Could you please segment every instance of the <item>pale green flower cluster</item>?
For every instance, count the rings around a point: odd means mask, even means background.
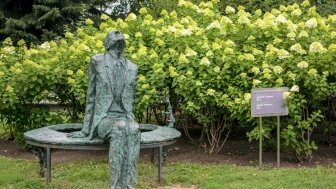
[[[197,56],[197,52],[192,49],[188,47],[187,47],[185,51],[185,55],[188,57],[195,56]]]
[[[219,73],[221,70],[219,66],[217,66],[214,68],[214,72]]]
[[[215,28],[220,29],[221,27],[221,25],[219,21],[217,20],[213,22],[208,25],[206,29],[208,30],[211,29]]]
[[[321,43],[317,42],[313,42],[309,47],[309,52],[316,53],[320,53],[324,51],[324,48]]]
[[[256,74],[260,73],[260,69],[259,68],[254,66],[255,67],[252,67],[251,71],[255,74]]]
[[[284,92],[283,94],[283,98],[287,100],[288,99],[290,98],[290,94],[292,93],[289,92]]]
[[[71,70],[66,70],[67,75],[71,76],[72,74],[73,76],[73,71]]]
[[[92,25],[94,23],[91,19],[87,18],[85,21],[85,24],[88,25]]]
[[[201,60],[200,64],[202,65],[209,66],[211,64],[208,58],[207,57],[203,57]]]
[[[241,15],[238,19],[238,23],[240,24],[244,24],[249,25],[251,22],[247,16],[245,15]]]
[[[179,63],[188,63],[189,62],[185,55],[184,54],[180,54],[179,59]]]
[[[225,9],[226,14],[231,14],[235,13],[236,10],[232,7],[231,6],[227,6]]]
[[[13,93],[14,92],[14,88],[12,86],[8,85],[7,86],[5,90],[10,93]]]
[[[316,76],[317,74],[317,70],[313,68],[309,70],[308,73],[310,76]]]
[[[276,74],[278,74],[282,73],[283,70],[282,67],[278,66],[276,66],[273,68],[273,72]]]
[[[294,44],[293,46],[291,46],[290,50],[293,51],[294,51],[300,54],[306,54],[306,52],[302,47],[300,43],[298,43]]]
[[[304,68],[308,68],[309,64],[305,61],[302,61],[298,63],[297,66],[299,68],[303,69]]]
[[[40,47],[43,49],[48,50],[51,48],[49,42],[45,42],[42,44],[41,45]]]
[[[287,51],[283,49],[281,49],[276,53],[278,54],[278,58],[281,59],[285,59],[290,57],[290,53]]]
[[[15,52],[15,47],[11,46],[12,47],[7,47],[3,48],[4,52],[10,54],[14,54]]]
[[[238,58],[239,61],[254,61],[255,59],[253,55],[249,53],[244,53],[243,55],[239,55]]]
[[[304,38],[309,37],[307,32],[305,31],[301,31],[298,36],[300,38]]]
[[[216,91],[213,89],[207,89],[207,93],[206,94],[210,96],[216,95],[215,94]]]
[[[317,26],[317,19],[316,18],[313,18],[309,19],[309,20],[305,22],[305,26],[310,29],[312,28],[316,28]]]
[[[297,85],[295,85],[291,87],[290,91],[293,92],[299,92],[299,86]]]
[[[276,18],[276,21],[280,24],[286,24],[288,22],[287,18],[280,14],[280,16],[279,14]]]
[[[253,79],[252,84],[253,84],[253,88],[254,87],[258,86],[261,82],[261,81],[257,79]]]
[[[195,85],[198,86],[202,86],[203,85],[202,82],[198,81],[196,81]]]
[[[328,50],[335,53],[336,51],[336,44],[331,44],[328,48]]]

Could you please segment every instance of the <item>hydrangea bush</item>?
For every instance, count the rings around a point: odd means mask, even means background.
[[[251,89],[257,87],[290,87],[290,92],[285,94],[289,107],[289,115],[282,118],[281,138],[285,148],[294,152],[299,160],[309,160],[317,146],[309,137],[323,116],[321,112],[324,100],[335,90],[336,53],[336,15],[322,17],[316,12],[316,8],[310,6],[308,1],[278,8],[265,13],[260,10],[251,13],[245,11],[243,7],[226,7],[225,14],[221,15],[217,6],[218,0],[203,2],[197,5],[188,1],[180,0],[176,11],[168,12],[163,10],[160,17],[155,19],[143,8],[139,10],[139,15],[131,14],[125,19],[111,20],[107,15],[102,15],[100,27],[95,29],[91,20],[86,20],[86,26],[78,28],[77,33],[65,33],[66,39],[46,42],[40,46],[33,46],[28,49],[22,40],[17,47],[12,47],[10,39],[5,41],[1,49],[0,66],[0,79],[1,111],[4,112],[18,108],[22,104],[36,103],[46,100],[72,104],[73,114],[77,114],[76,108],[84,106],[87,83],[87,69],[90,57],[95,54],[104,52],[102,41],[108,31],[121,29],[127,40],[126,56],[139,65],[139,73],[135,111],[140,115],[142,111],[152,104],[161,96],[179,97],[179,106],[183,114],[189,114],[203,126],[204,138],[210,153],[218,153],[222,146],[221,137],[224,130],[231,131],[235,122],[250,129],[248,135],[251,140],[258,139],[257,120],[251,117],[250,109]],[[276,122],[269,118],[262,133],[265,138],[271,138]]]

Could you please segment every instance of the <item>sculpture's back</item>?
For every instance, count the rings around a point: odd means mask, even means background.
[[[40,175],[44,175],[44,168],[47,168],[47,182],[51,181],[51,148],[70,149],[86,149],[103,150],[107,148],[106,143],[109,143],[110,182],[111,188],[126,189],[136,188],[137,169],[140,147],[140,141],[143,148],[159,148],[158,163],[158,168],[159,182],[161,182],[162,174],[162,167],[163,147],[174,143],[181,133],[172,127],[175,121],[168,97],[164,101],[168,106],[168,112],[164,112],[168,115],[168,126],[160,126],[149,124],[142,124],[141,126],[144,132],[140,134],[139,124],[134,121],[134,116],[132,112],[138,67],[123,56],[123,51],[125,47],[125,41],[121,32],[117,31],[112,31],[106,36],[105,41],[106,53],[92,56],[89,68],[89,77],[85,115],[83,124],[58,124],[27,131],[24,135],[28,144],[33,145],[39,160],[39,171]]]
[[[137,74],[137,66],[124,57],[123,52],[125,45],[125,41],[121,32],[117,31],[112,31],[106,36],[105,41],[106,53],[92,56],[89,69],[89,84],[87,92],[87,98],[85,115],[83,128],[81,132],[71,133],[69,137],[79,138],[86,137],[91,139],[96,137],[110,142],[109,152],[110,172],[110,178],[111,188],[135,188],[137,171],[137,164],[140,147],[140,134],[139,125],[134,120],[134,116],[132,112]]]

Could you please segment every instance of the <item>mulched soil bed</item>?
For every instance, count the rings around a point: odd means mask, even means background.
[[[183,138],[179,139],[177,143],[168,147],[168,156],[166,159],[166,163],[182,162],[191,163],[214,164],[233,164],[247,166],[258,166],[259,155],[257,142],[249,143],[246,138],[236,137],[231,137],[227,141],[222,150],[218,155],[209,155],[205,153],[203,148],[190,144],[187,139]],[[314,157],[310,162],[300,163],[293,161],[288,154],[284,153],[281,154],[281,167],[299,167],[306,166],[304,167],[325,166],[336,166],[336,147],[321,143],[319,143],[317,152],[314,152]],[[98,159],[107,158],[107,151],[60,150],[54,150],[52,156],[52,162],[62,162],[76,160]],[[0,155],[16,158],[33,160],[35,157],[32,153],[26,150],[12,142],[0,139]],[[276,165],[276,152],[271,152],[267,151],[263,153],[263,164],[271,167]],[[141,160],[144,161],[150,160],[152,150],[148,149],[141,150]]]

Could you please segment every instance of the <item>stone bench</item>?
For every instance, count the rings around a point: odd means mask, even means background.
[[[73,138],[67,137],[67,133],[75,131],[80,131],[82,127],[82,124],[57,124],[29,131],[24,134],[27,144],[33,145],[36,156],[37,155],[39,162],[39,174],[44,177],[44,172],[46,167],[47,174],[46,179],[49,184],[51,181],[51,155],[52,149],[60,149],[83,150],[108,150],[109,144],[100,139],[94,139],[90,140],[86,138]],[[164,126],[160,126],[148,124],[140,124],[141,136],[141,140],[140,145],[142,149],[149,148],[158,149],[158,182],[161,183],[162,179],[163,148],[165,146],[170,145],[176,142],[176,139],[180,137],[181,133],[177,130],[171,127]]]

